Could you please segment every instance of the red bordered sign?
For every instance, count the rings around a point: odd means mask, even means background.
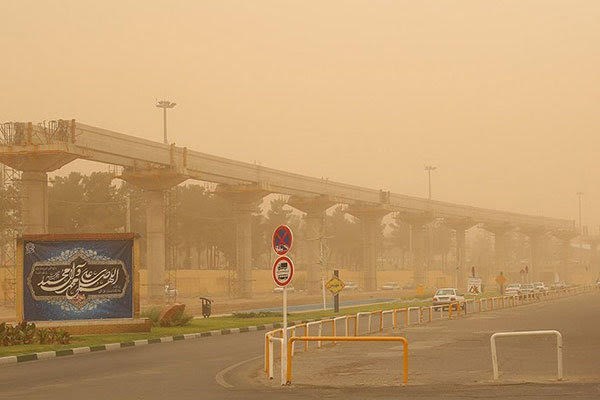
[[[293,276],[294,270],[293,262],[290,258],[285,256],[280,256],[275,262],[273,266],[272,272],[274,281],[277,286],[284,287],[288,285],[291,281]]]
[[[273,234],[272,242],[273,248],[276,254],[280,255],[284,255],[291,249],[292,245],[293,237],[291,229],[286,225],[281,225],[276,228]]]

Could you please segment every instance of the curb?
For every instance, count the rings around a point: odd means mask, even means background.
[[[59,350],[0,357],[0,366],[26,362],[40,360],[45,360],[60,357],[102,351],[112,351],[126,348],[143,346],[152,344],[167,343],[176,341],[196,339],[257,331],[265,331],[271,329],[282,328],[282,323],[273,323],[270,324],[215,330],[204,332],[177,335],[158,338],[137,340],[125,342],[100,345]],[[295,321],[288,324],[290,326],[308,322],[317,321],[315,320],[307,320],[305,321]]]

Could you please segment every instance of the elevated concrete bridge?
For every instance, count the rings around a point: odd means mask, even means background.
[[[443,219],[457,234],[457,265],[464,272],[465,230],[478,224],[495,234],[497,263],[502,268],[506,255],[505,233],[517,229],[530,237],[532,245],[532,268],[536,269],[536,245],[549,233],[567,242],[575,236],[574,221],[495,210],[426,199],[320,179],[220,157],[98,128],[71,120],[57,120],[44,125],[29,123],[7,123],[0,125],[0,162],[22,172],[23,193],[23,216],[25,233],[47,233],[47,173],[55,170],[76,159],[83,159],[122,166],[124,170],[121,178],[143,189],[147,203],[147,256],[151,297],[161,297],[164,273],[165,247],[165,216],[164,191],[188,179],[193,179],[218,183],[217,193],[230,199],[237,224],[237,254],[236,267],[242,296],[250,296],[251,239],[250,216],[255,204],[268,194],[275,193],[290,195],[289,204],[306,213],[307,230],[318,232],[322,215],[327,208],[340,203],[349,205],[347,212],[359,219],[363,228],[363,266],[365,273],[365,289],[376,289],[376,244],[378,228],[383,216],[393,212],[411,225],[417,267],[424,262],[424,225],[436,219]],[[319,254],[317,241],[312,241],[309,251],[309,283],[316,286]],[[424,268],[417,268],[415,275],[416,284],[424,282]]]

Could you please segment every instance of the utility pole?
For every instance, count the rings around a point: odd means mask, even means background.
[[[582,223],[582,197],[584,193],[582,192],[577,192],[579,209],[578,211],[579,217],[579,234],[581,235],[583,234]]]
[[[431,185],[431,172],[437,169],[437,166],[427,165],[425,167],[425,171],[427,171],[428,175],[428,200],[431,200],[432,196]]]
[[[162,108],[163,110],[163,117],[164,139],[164,144],[168,144],[167,131],[167,109],[175,108],[176,104],[176,103],[168,101],[169,100],[162,100],[157,102],[156,107],[158,108]]]

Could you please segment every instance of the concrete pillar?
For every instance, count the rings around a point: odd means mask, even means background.
[[[530,256],[529,271],[529,281],[537,281],[542,280],[543,274],[542,268],[544,247],[546,238],[545,231],[542,229],[529,228],[531,229],[521,229],[521,232],[529,237]]]
[[[166,211],[165,192],[162,190],[144,190],[143,194],[146,204],[146,261],[148,272],[148,293],[151,301],[156,301],[161,300],[164,296],[166,258],[165,245],[166,221]]]
[[[495,276],[502,272],[506,275],[510,272],[508,262],[508,255],[509,247],[507,233],[513,228],[506,224],[493,224],[485,223],[483,228],[494,235],[495,266],[495,271],[491,271],[491,276]],[[514,279],[518,277],[511,277]]]
[[[324,267],[321,252],[322,238],[323,212],[319,213],[314,213],[308,212],[305,217],[306,225],[306,236],[307,240],[306,245],[307,271],[306,288],[308,293],[315,294],[320,292],[321,281],[321,277],[324,273],[323,269]]]
[[[304,217],[306,235],[305,233],[306,242],[304,247],[305,251],[306,267],[307,274],[306,287],[307,293],[314,294],[321,292],[321,276],[325,277],[326,260],[322,259],[321,248],[325,240],[323,227],[325,215],[325,211],[337,202],[327,196],[307,197],[295,196],[291,196],[288,201],[288,205],[306,213]]]
[[[252,214],[255,208],[253,203],[242,203],[236,202],[232,204],[235,221],[236,259],[235,269],[236,275],[236,282],[237,290],[235,291],[236,297],[244,298],[248,298],[252,297]]]
[[[357,204],[349,207],[346,212],[352,215],[360,220],[361,228],[362,263],[364,278],[363,282],[365,290],[369,291],[373,291],[377,289],[377,267],[378,245],[381,239],[381,225],[382,217],[390,212],[384,205],[379,206],[375,205],[372,206],[363,204]]]
[[[48,181],[46,172],[30,171],[23,171],[21,176],[22,190],[22,210],[23,234],[43,234],[48,233]]]
[[[571,257],[571,240],[578,235],[575,230],[562,230],[560,231],[556,231],[552,233],[558,240],[559,248],[558,255],[559,253],[559,264],[554,263],[554,279],[556,279],[557,273],[560,280],[563,281],[567,280],[567,276],[569,271],[569,261]]]
[[[426,284],[427,277],[426,252],[426,221],[412,221],[410,224],[410,232],[411,236],[410,241],[410,250],[413,263],[415,285],[422,285]]]
[[[362,236],[363,260],[365,290],[370,291],[375,291],[377,288],[377,243],[379,239],[381,227],[381,216],[365,215],[360,220],[361,224]]]
[[[453,267],[453,271],[455,275],[456,283],[456,287],[466,287],[466,279],[470,274],[470,269],[466,264],[466,230],[475,225],[470,218],[445,218],[445,224],[455,231],[456,251],[455,265]],[[476,274],[480,276],[482,271],[476,271]]]
[[[131,184],[143,189],[143,195],[146,205],[146,265],[148,273],[148,294],[151,302],[158,302],[164,300],[164,289],[166,274],[166,218],[167,212],[166,191],[184,181],[186,176],[174,170],[163,169],[162,168],[128,168],[124,170],[120,178]]]
[[[399,218],[410,225],[409,250],[411,257],[411,266],[414,270],[414,285],[425,285],[427,282],[427,260],[426,249],[427,233],[428,233],[426,225],[433,220],[432,216],[428,213],[421,213],[417,214],[411,213],[405,213],[403,212],[398,214]]]
[[[269,192],[256,184],[242,184],[238,185],[219,185],[216,190],[216,194],[227,199],[231,202],[232,211],[235,221],[235,278],[236,276],[234,296],[242,298],[251,298],[253,293],[252,286],[252,215],[255,211],[258,204]]]

